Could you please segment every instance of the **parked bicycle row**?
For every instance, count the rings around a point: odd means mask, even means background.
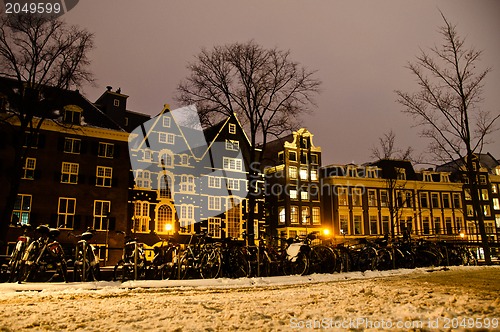
[[[192,234],[187,244],[176,243],[172,238],[163,239],[159,237],[159,245],[154,247],[154,256],[151,261],[146,258],[144,245],[133,238],[125,237],[122,258],[114,267],[113,274],[114,280],[217,278],[222,277],[233,278],[344,272],[447,265],[474,265],[478,263],[472,251],[465,246],[443,242],[434,242],[421,239],[412,241],[408,239],[391,241],[386,238],[370,240],[363,238],[354,243],[331,244],[319,239],[316,231],[305,236],[287,239],[273,238],[259,238],[258,245],[250,247],[234,239],[215,240],[205,233]],[[90,242],[94,232],[90,230],[78,235],[70,234],[77,239],[73,257],[67,262],[62,246],[56,240],[60,230],[43,225],[37,226],[35,238],[28,235],[30,225],[23,225],[24,234],[20,236],[8,263],[4,268],[5,281],[91,281],[100,280],[100,269],[99,258],[94,247]],[[68,265],[73,267],[72,279],[68,279]]]

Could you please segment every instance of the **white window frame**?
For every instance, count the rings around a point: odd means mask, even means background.
[[[208,187],[211,188],[221,188],[221,178],[219,177],[212,176],[208,176]]]
[[[97,165],[96,172],[96,186],[101,187],[111,187],[112,185],[112,179],[113,169],[112,167],[98,166]]]
[[[26,158],[25,160],[25,164],[23,167],[23,175],[22,179],[30,180],[34,180],[35,175],[36,163],[36,158]]]
[[[65,229],[74,229],[74,220],[76,209],[76,198],[59,197],[58,204],[58,216],[57,227]],[[64,211],[61,210],[62,202],[65,202],[65,207]],[[72,209],[71,206],[70,201],[72,204]]]
[[[114,145],[113,143],[99,142],[98,151],[98,157],[107,158],[113,158],[114,154]]]
[[[106,230],[107,226],[105,222],[111,210],[111,201],[101,200],[94,200],[93,213],[93,228],[96,230]],[[100,205],[100,208],[98,209],[98,205]],[[106,206],[107,204],[107,208],[106,210]],[[96,211],[99,210],[101,211]]]
[[[225,149],[231,151],[239,151],[240,147],[239,146],[239,141],[235,140],[232,140],[226,139],[225,144]]]
[[[64,140],[64,144],[63,151],[64,153],[75,154],[80,154],[81,148],[81,139],[73,138],[69,137],[65,137]]]
[[[215,196],[208,196],[208,209],[211,210],[215,210],[219,211],[221,208],[221,197]]]
[[[212,217],[208,218],[208,234],[214,238],[220,238],[221,236],[221,223],[222,219],[220,218],[215,217]]]
[[[162,122],[162,126],[166,128],[170,128],[171,124],[171,118],[168,116],[163,116]]]
[[[242,171],[242,160],[238,158],[223,157],[223,169],[225,170],[238,171]]]
[[[241,180],[237,179],[228,178],[227,180],[226,178],[227,188],[227,189],[232,190],[240,190],[240,181]]]
[[[61,183],[72,184],[78,184],[79,163],[62,162],[61,173]]]

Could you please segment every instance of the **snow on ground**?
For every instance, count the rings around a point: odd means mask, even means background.
[[[359,272],[324,275],[237,279],[150,281],[75,283],[50,283],[0,284],[0,331],[46,330],[51,331],[69,330],[92,331],[223,331],[231,330],[253,331],[346,330],[436,331],[441,330],[469,330],[473,328],[487,328],[500,331],[500,267],[459,267],[427,269]]]

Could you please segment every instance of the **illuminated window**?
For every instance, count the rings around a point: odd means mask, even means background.
[[[173,230],[173,212],[171,207],[167,205],[160,205],[162,206],[158,207],[157,214],[157,221],[156,230],[159,232],[165,232],[165,233],[169,232]],[[147,227],[146,226],[145,231],[147,231]]]
[[[236,134],[236,125],[234,124],[229,124],[229,125],[228,129],[230,134]]]
[[[318,207],[313,207],[312,210],[312,220],[313,224],[317,225],[321,224],[320,212],[320,208]]]
[[[279,222],[281,223],[285,223],[286,221],[286,212],[284,207],[279,207],[278,210]]]
[[[32,195],[18,194],[17,197],[12,214],[12,223],[15,225],[19,223],[25,225],[30,223],[30,216],[32,201]]]
[[[353,206],[361,206],[362,204],[362,189],[360,188],[353,188],[352,190],[352,194]]]
[[[289,177],[292,179],[296,179],[297,177],[297,167],[293,166],[290,166],[289,169]]]
[[[359,234],[363,234],[362,216],[360,215],[354,215],[353,218],[354,229],[354,233],[355,235]]]
[[[299,222],[299,210],[297,206],[291,206],[291,214],[290,212],[291,222],[293,224],[298,224]]]
[[[220,238],[221,236],[221,218],[208,218],[208,234],[214,238]]]

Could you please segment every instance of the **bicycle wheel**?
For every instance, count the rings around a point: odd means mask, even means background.
[[[241,250],[237,249],[233,249],[228,252],[229,257],[226,263],[227,264],[224,270],[226,277],[233,278],[239,278],[248,277],[249,273],[249,265],[245,255]]]
[[[379,249],[377,252],[378,257],[377,258],[377,265],[376,269],[382,271],[387,270],[391,270],[393,267],[393,261],[391,252],[388,249],[384,248],[383,249]]]
[[[377,265],[377,253],[375,249],[373,248],[365,248],[358,253],[358,269],[362,272],[369,270],[375,270],[375,269]]]
[[[296,257],[292,260],[287,258],[283,263],[283,271],[285,275],[304,275],[307,273],[309,265],[309,260],[307,256],[302,252],[299,252]]]
[[[123,282],[124,281],[123,278],[124,274],[123,272],[125,264],[125,263],[122,258],[116,264],[113,270],[113,279],[114,281],[118,281],[119,280]]]
[[[179,269],[178,276],[179,274],[179,279],[187,279],[191,278],[196,277],[195,274],[194,257],[189,251],[185,253],[184,253],[179,262]]]
[[[219,250],[212,249],[204,252],[201,257],[200,262],[200,273],[203,279],[211,279],[216,278],[220,275],[221,267],[221,256]]]
[[[309,273],[333,273],[336,269],[336,255],[329,247],[321,245],[312,247],[310,259]]]
[[[417,250],[415,254],[415,266],[418,267],[422,267],[439,266],[440,262],[440,259],[437,254],[431,251],[425,250]]]
[[[338,259],[337,261],[336,268],[337,272],[348,272],[352,270],[352,257],[348,249],[344,249],[340,250],[338,249],[336,250]]]

